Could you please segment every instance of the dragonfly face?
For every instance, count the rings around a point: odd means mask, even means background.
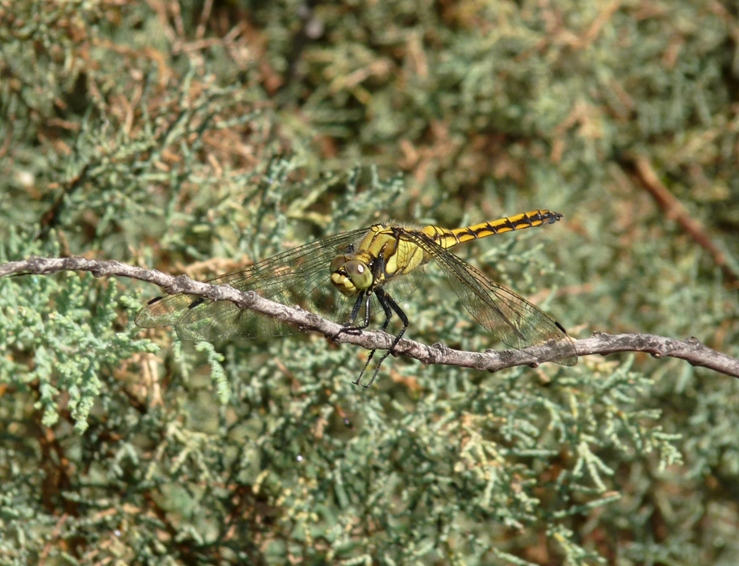
[[[330,236],[258,262],[248,269],[211,280],[212,284],[226,284],[243,291],[254,291],[267,298],[286,304],[299,304],[309,310],[335,318],[344,312],[345,297],[355,298],[348,319],[343,318],[346,333],[369,327],[372,305],[378,305],[386,317],[380,329],[386,330],[394,313],[404,325],[394,337],[390,348],[379,360],[367,387],[374,381],[383,360],[393,352],[408,326],[408,319],[386,287],[394,289],[393,282],[401,279],[411,289],[417,284],[424,265],[432,260],[442,269],[462,304],[479,323],[503,343],[518,349],[550,341],[556,343],[556,363],[573,366],[577,361],[576,347],[561,325],[520,296],[488,279],[484,273],[461,260],[447,249],[465,242],[501,233],[554,223],[563,216],[547,210],[537,210],[510,217],[452,230],[434,226],[415,228],[392,224],[377,224],[368,228]],[[142,327],[175,326],[180,339],[216,341],[229,339],[239,335],[249,337],[285,335],[293,329],[229,302],[216,302],[181,294],[155,298],[137,314],[136,323]],[[373,350],[355,384],[360,381],[374,354]],[[355,323],[363,310],[364,315],[360,324]]]
[[[369,265],[358,259],[352,254],[343,254],[333,259],[330,265],[331,277],[331,283],[344,295],[348,297],[353,297],[362,292],[370,289],[373,283],[374,279]]]

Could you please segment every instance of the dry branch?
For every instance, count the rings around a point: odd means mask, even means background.
[[[309,331],[319,332],[338,343],[350,343],[369,349],[388,349],[394,337],[379,331],[364,331],[356,333],[340,332],[342,325],[296,307],[287,306],[264,298],[252,291],[243,292],[226,285],[215,285],[195,281],[185,276],[170,276],[158,271],[128,265],[115,261],[104,261],[73,257],[63,258],[35,258],[0,264],[0,277],[15,274],[32,274],[43,275],[66,271],[88,271],[97,277],[108,276],[128,277],[158,285],[169,294],[184,293],[213,300],[229,300],[241,308],[249,309]],[[657,358],[671,357],[685,360],[695,366],[704,367],[739,379],[739,360],[711,349],[692,337],[684,341],[648,334],[626,334],[614,335],[595,333],[590,339],[574,340],[578,356],[596,354],[605,355],[618,352],[646,352]],[[408,339],[402,339],[395,348],[396,353],[416,359],[425,364],[442,364],[494,372],[519,365],[535,365],[557,358],[560,351],[551,344],[541,344],[520,350],[512,349],[480,353],[455,350],[440,344],[427,345]]]

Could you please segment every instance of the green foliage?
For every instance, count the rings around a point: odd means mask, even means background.
[[[737,172],[736,57],[737,12],[717,2],[481,2],[351,2],[318,4],[305,32],[300,2],[0,2],[0,141],[0,261],[39,256],[79,255],[123,261],[201,278],[234,270],[311,239],[387,219],[454,226],[542,207],[566,214],[556,225],[467,245],[458,252],[498,281],[535,301],[582,338],[592,331],[648,331],[679,338],[691,335],[730,355],[739,356],[739,304],[731,279],[736,273],[739,178]],[[650,360],[643,356],[586,357],[573,369],[548,364],[493,375],[399,359],[387,361],[376,384],[367,392],[351,385],[368,354],[312,335],[214,345],[173,343],[172,332],[142,334],[130,321],[137,308],[158,291],[134,282],[70,274],[0,278],[0,563],[279,564],[733,564],[738,551],[739,393],[735,381],[673,360]],[[461,306],[432,267],[421,290],[404,300],[412,339],[478,351],[496,346]],[[662,183],[722,252],[724,268],[644,192],[632,165],[634,156],[646,157]]]

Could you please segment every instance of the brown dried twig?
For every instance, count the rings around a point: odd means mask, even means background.
[[[645,156],[635,155],[630,158],[634,176],[642,187],[647,190],[666,213],[668,218],[675,221],[704,249],[709,253],[715,264],[721,268],[728,281],[734,286],[739,286],[739,275],[731,267],[724,253],[712,240],[700,222],[693,218],[681,203],[660,180],[651,163]]]
[[[159,285],[169,294],[184,293],[209,299],[231,301],[241,308],[250,309],[307,331],[318,332],[339,343],[350,343],[369,349],[389,349],[394,338],[390,335],[379,331],[365,331],[354,333],[341,332],[342,325],[296,307],[287,306],[264,298],[252,291],[243,292],[226,285],[215,285],[195,281],[183,275],[175,277],[153,270],[132,266],[115,261],[90,260],[78,257],[58,258],[35,258],[0,264],[0,277],[15,274],[32,274],[43,275],[66,271],[89,271],[96,277],[111,276],[127,277]],[[739,360],[711,349],[691,337],[684,341],[648,334],[628,334],[614,335],[595,333],[591,338],[574,341],[578,356],[597,354],[605,355],[618,352],[646,352],[657,358],[671,357],[685,360],[695,366],[704,367],[739,379]],[[494,372],[519,365],[535,365],[557,358],[560,352],[554,344],[540,344],[520,350],[512,349],[480,353],[455,350],[439,344],[427,345],[408,339],[402,339],[395,348],[395,352],[418,360],[425,364],[442,364]]]

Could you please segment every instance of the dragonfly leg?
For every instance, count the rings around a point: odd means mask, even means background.
[[[370,289],[364,293],[364,322],[360,325],[354,325],[358,312],[361,300],[361,296],[358,300],[353,309],[349,324],[351,324],[354,329],[359,330],[365,329],[369,326],[371,313],[370,302],[371,304],[372,291]]]
[[[382,307],[386,317],[386,319],[381,328],[382,332],[386,330],[389,324],[393,312],[396,313],[403,323],[403,327],[395,337],[388,351],[384,353],[378,362],[371,379],[366,385],[362,384],[363,388],[369,388],[376,378],[382,363],[389,355],[393,353],[394,349],[406,331],[409,323],[407,316],[391,296],[384,292],[384,290],[379,286],[375,291],[378,301]],[[356,385],[360,383],[361,379],[364,374],[376,351],[372,350],[365,365],[356,381],[352,383]]]
[[[339,331],[334,337],[335,340],[341,333],[356,334],[369,326],[371,293],[369,290],[359,295],[352,309],[348,322],[344,323]],[[363,304],[365,308],[365,314],[363,323],[360,325],[356,325],[355,321]]]
[[[385,331],[389,324],[392,315],[392,311],[384,299],[386,296],[382,290],[378,288],[377,298],[382,307],[386,317],[380,330]],[[359,384],[367,368],[375,355],[376,349],[372,349],[364,366],[357,379],[353,382],[354,386]],[[374,374],[370,383],[373,381],[376,374],[379,369],[379,365]],[[364,387],[370,387],[368,385]]]

